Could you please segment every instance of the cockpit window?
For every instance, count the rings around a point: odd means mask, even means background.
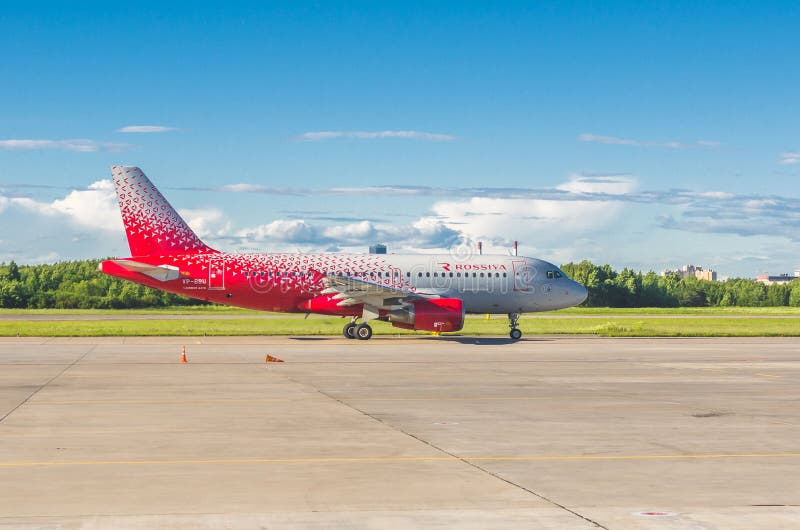
[[[549,270],[551,271],[546,271],[546,277],[549,279],[561,278],[564,276],[563,275],[560,271],[556,270]]]

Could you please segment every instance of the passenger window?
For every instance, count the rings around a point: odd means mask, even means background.
[[[476,278],[477,277],[477,273],[473,273],[473,278]]]
[[[264,277],[265,273],[264,271],[260,271],[260,276],[263,277]]]
[[[430,277],[430,272],[426,272],[426,277]]]
[[[461,277],[461,273],[459,272],[460,273],[456,273],[456,277],[460,278]]]
[[[484,277],[484,273],[482,272],[478,275],[482,278]]]
[[[451,271],[449,274],[449,277],[453,278],[451,277],[453,277],[453,273]]]
[[[422,277],[422,273],[420,271],[418,274],[418,277]]]
[[[507,273],[504,272],[503,274],[503,278],[506,278],[507,277]]]

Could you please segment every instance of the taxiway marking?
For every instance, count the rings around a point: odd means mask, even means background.
[[[289,398],[239,399],[196,399],[132,400],[37,400],[28,403],[34,405],[82,405],[105,404],[177,404],[200,403],[206,404],[211,403],[250,403],[273,402],[305,402],[312,401],[331,402],[332,400],[325,398],[318,398],[299,398],[293,399]],[[535,396],[486,396],[442,397],[430,396],[432,397],[407,397],[385,398],[361,397],[342,397],[336,398],[342,401],[505,401],[555,399],[551,397]]]

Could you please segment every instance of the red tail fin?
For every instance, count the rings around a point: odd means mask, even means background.
[[[166,255],[180,253],[206,253],[215,251],[203,243],[138,167],[122,166],[112,166],[111,170],[123,220],[132,256]]]

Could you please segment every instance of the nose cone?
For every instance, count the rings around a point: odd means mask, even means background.
[[[581,284],[573,281],[574,285],[573,290],[575,298],[572,305],[578,305],[582,303],[587,299],[588,295],[588,289]]]

